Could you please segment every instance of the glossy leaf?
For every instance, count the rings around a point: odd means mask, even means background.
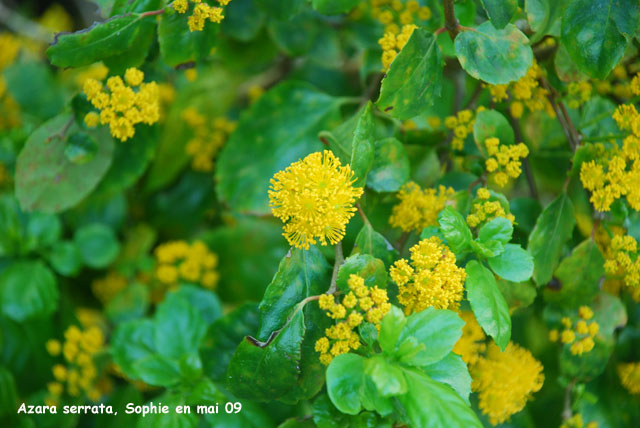
[[[449,353],[446,357],[435,363],[423,367],[424,372],[433,380],[450,385],[460,396],[469,405],[469,396],[471,393],[471,386],[472,380],[467,365],[458,354]]]
[[[382,261],[387,269],[397,258],[398,254],[394,247],[390,244],[384,236],[374,230],[371,224],[366,223],[357,235],[354,248],[351,254],[368,254]]]
[[[460,253],[465,251],[470,244],[473,238],[469,227],[461,214],[451,207],[447,207],[442,210],[438,216],[438,220],[440,227],[448,245],[454,253]]]
[[[367,178],[367,187],[379,192],[394,192],[399,190],[401,186],[409,180],[410,171],[409,158],[403,145],[395,138],[392,137],[375,141],[375,154],[372,167]]]
[[[363,277],[367,286],[372,287],[376,285],[380,288],[386,288],[388,280],[388,276],[383,262],[368,254],[357,254],[347,258],[344,263],[339,269],[337,279],[337,287],[345,293],[349,292],[348,282],[350,275],[355,274]]]
[[[566,192],[562,192],[552,203],[547,206],[539,217],[534,228],[529,237],[528,250],[534,259],[534,269],[533,278],[538,286],[544,285],[550,281],[553,273],[559,262],[563,247],[571,236],[575,224],[575,220],[573,212],[573,205]]]
[[[496,344],[504,351],[511,337],[511,321],[508,306],[498,287],[495,279],[493,273],[477,261],[473,260],[466,264],[465,268],[467,275],[465,286],[467,293],[467,297],[470,303],[477,321],[486,333],[493,338]]]
[[[443,63],[442,54],[434,36],[424,29],[419,28],[414,31],[409,40],[393,61],[382,82],[379,99],[376,103],[381,110],[398,119],[410,119],[424,112],[440,95],[442,83],[442,73]]]
[[[340,355],[333,359],[328,368],[326,376],[327,392],[334,406],[344,413],[352,415],[358,414],[362,408],[360,397],[360,391],[363,381],[366,360],[361,356],[351,353]]]
[[[473,30],[464,31],[456,37],[455,42],[456,54],[463,69],[473,77],[494,85],[507,83],[518,80],[526,74],[532,64],[533,54],[527,37],[512,24],[507,24],[504,29],[497,30],[490,22],[485,22]]]
[[[487,260],[494,273],[501,277],[514,282],[524,282],[532,277],[534,266],[533,257],[523,248],[516,244],[506,244],[504,251],[500,254]]]
[[[477,239],[484,242],[492,240],[496,240],[506,245],[511,240],[513,232],[513,226],[510,220],[503,217],[496,217],[482,226],[479,230]]]
[[[158,306],[157,310],[154,316],[154,341],[156,349],[162,355],[174,359],[178,359],[186,355],[197,351],[206,332],[207,324],[203,319],[199,311],[186,298],[173,298],[167,300]]]
[[[208,56],[215,43],[218,25],[205,25],[203,31],[190,31],[187,21],[189,15],[185,14],[179,14],[169,7],[162,16],[158,28],[158,41],[160,49],[160,53],[164,62],[171,66],[175,66],[192,61],[198,61]]]

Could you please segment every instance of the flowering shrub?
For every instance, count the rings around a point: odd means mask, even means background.
[[[640,2],[627,0],[72,0],[43,9],[41,1],[0,2],[0,427],[14,427],[355,428],[366,427],[640,427],[640,91]]]

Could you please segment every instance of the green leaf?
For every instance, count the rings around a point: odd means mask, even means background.
[[[260,328],[257,334],[257,338],[262,341],[268,340],[270,335],[285,325],[292,309],[306,297],[322,294],[328,288],[330,267],[323,255],[315,246],[311,246],[309,250],[304,250],[293,248],[282,260],[272,281],[268,286],[259,307],[260,311]]]
[[[54,137],[65,129],[72,118],[68,115],[60,115],[46,122],[32,133],[19,155],[16,164],[16,195],[23,210],[30,211],[36,210],[49,213],[59,212],[76,205],[94,189],[110,165],[113,149],[113,140],[105,134],[105,129],[89,132],[100,142],[98,151],[91,161],[81,164],[71,163],[64,154],[66,143],[65,139]],[[77,129],[77,125],[71,124],[67,132],[73,132]]]
[[[483,110],[477,114],[474,124],[473,134],[476,142],[483,148],[485,140],[492,137],[498,138],[502,144],[514,144],[514,132],[509,122],[503,114],[495,110]]]
[[[15,413],[18,406],[18,397],[17,390],[13,374],[2,365],[0,365],[0,416],[4,417]]]
[[[46,64],[39,62],[28,62],[24,63],[18,63],[6,68],[3,72],[6,82],[6,87],[15,100],[19,105],[22,111],[41,120],[45,120],[50,118],[61,112],[64,106],[64,93],[61,86],[55,81],[50,69]]]
[[[176,297],[168,299],[158,306],[157,310],[154,316],[154,340],[157,351],[162,355],[171,358],[177,359],[197,351],[206,332],[207,325],[201,316],[200,311],[193,306],[186,298]]]
[[[410,168],[409,159],[403,144],[395,138],[391,137],[375,141],[375,154],[372,167],[367,178],[367,186],[377,192],[394,192],[399,190],[401,186],[409,180],[410,172]]]
[[[504,245],[502,242],[495,240],[483,241],[477,240],[471,242],[471,248],[476,254],[482,258],[489,258],[497,256],[504,252]]]
[[[424,112],[440,95],[442,83],[442,75],[443,63],[442,54],[434,36],[425,29],[417,28],[413,32],[409,40],[393,61],[382,82],[379,99],[376,103],[380,109],[388,113],[393,117],[404,120],[412,118]]]
[[[407,393],[407,384],[404,377],[402,369],[397,365],[387,361],[384,356],[378,354],[366,360],[365,365],[365,375],[372,381],[375,386],[377,393],[383,397],[391,397]]]
[[[494,273],[501,277],[514,282],[524,282],[531,278],[533,273],[534,265],[532,256],[525,250],[516,244],[506,244],[504,251],[500,254],[487,260]]]
[[[535,43],[548,34],[557,37],[560,35],[560,21],[566,2],[558,2],[551,0],[527,0],[525,3],[525,9],[530,27],[536,32],[531,39],[531,43]]]
[[[391,355],[396,348],[396,345],[407,321],[401,309],[396,306],[392,305],[390,310],[381,321],[380,326],[379,341],[381,349],[386,353]]]
[[[366,359],[358,355],[350,353],[346,353],[338,356],[331,361],[326,373],[326,378],[327,392],[334,406],[343,413],[354,415],[358,414],[362,408],[360,397],[360,392],[363,382]]]
[[[163,13],[158,26],[158,41],[160,48],[160,53],[164,62],[171,66],[175,66],[193,61],[199,61],[209,56],[212,48],[214,47],[218,25],[209,22],[202,31],[190,31],[187,21],[188,19],[188,14],[180,14],[170,7]]]
[[[433,380],[450,385],[463,399],[469,405],[469,396],[471,392],[471,386],[472,380],[467,365],[458,354],[450,353],[438,362],[423,367],[424,372]]]
[[[377,259],[370,255],[366,254],[357,254],[347,258],[344,263],[339,269],[337,279],[337,285],[340,290],[345,293],[349,292],[348,281],[351,274],[355,274],[361,276],[365,281],[365,285],[372,287],[376,285],[380,288],[386,288],[388,280],[388,275],[384,264],[381,260]]]
[[[629,40],[634,36],[640,13],[638,2],[633,0],[573,0],[567,4],[562,19],[562,41],[572,58],[581,69],[592,77],[600,79],[604,79],[615,66],[623,56]]]
[[[46,255],[48,261],[56,272],[64,276],[73,276],[78,273],[82,265],[82,258],[75,244],[71,241],[61,241],[55,243],[51,249]]]
[[[165,356],[157,354],[152,354],[133,362],[132,368],[141,380],[151,385],[168,387],[179,383],[181,376],[180,368],[176,362]]]
[[[98,142],[85,132],[75,132],[69,136],[64,151],[66,158],[71,162],[77,164],[82,164],[91,161],[95,156],[98,150]]]
[[[497,282],[498,286],[510,309],[512,314],[515,309],[527,307],[532,304],[537,295],[537,288],[533,285],[531,281],[528,281],[520,283],[516,283],[503,279],[499,279]]]
[[[468,247],[473,239],[470,229],[462,215],[449,205],[438,214],[438,221],[443,234],[446,239],[448,245],[454,253],[463,253]]]
[[[355,416],[348,415],[341,412],[332,404],[330,398],[325,394],[321,394],[313,403],[313,421],[318,428],[363,428],[367,427],[386,428],[392,428],[390,423],[384,424],[376,413],[372,412],[362,412]]]
[[[433,380],[417,369],[404,369],[405,376],[409,392],[396,398],[403,411],[403,420],[412,427],[449,428],[453,426],[462,427],[483,427],[473,411],[453,388],[448,385]]]
[[[220,25],[223,33],[241,41],[248,41],[256,37],[262,27],[265,20],[265,14],[256,3],[256,0],[234,0],[225,7],[225,18]]]
[[[431,307],[407,317],[397,342],[394,354],[402,363],[414,366],[423,366],[435,363],[449,354],[462,334],[462,328],[464,323],[455,312],[447,310],[440,310]]]
[[[518,7],[518,3],[517,0],[481,0],[483,7],[487,13],[488,16],[496,29],[502,29],[509,23],[517,11]]]
[[[88,266],[94,268],[103,268],[109,265],[116,257],[120,250],[120,245],[111,228],[99,223],[94,223],[82,227],[76,231],[74,238],[74,242],[81,256],[84,263]]]
[[[579,65],[574,62],[567,49],[563,43],[559,43],[557,51],[554,58],[554,68],[559,79],[564,82],[577,82],[587,80],[588,76],[583,72]],[[585,146],[581,145],[578,150]],[[573,163],[572,168],[576,166]]]
[[[124,374],[133,379],[141,379],[138,373],[133,366],[135,362],[149,357],[156,353],[155,340],[155,327],[153,321],[148,319],[141,319],[139,320],[127,321],[120,324],[116,328],[111,340],[111,347],[110,352],[113,359],[114,363],[118,365]]]
[[[513,232],[513,226],[510,220],[503,217],[496,217],[482,226],[478,233],[478,241],[485,242],[492,240],[496,240],[506,245],[511,240]]]
[[[300,375],[300,361],[302,357],[301,349],[305,331],[305,327],[303,311],[299,310],[292,317],[286,325],[272,335],[267,342],[260,342],[247,336],[238,347],[232,358],[227,371],[227,384],[232,393],[240,398],[248,398],[258,401],[271,401],[285,395],[297,387],[297,382]]]
[[[498,287],[493,273],[477,261],[473,260],[466,264],[465,268],[467,275],[465,286],[467,293],[467,297],[470,303],[475,316],[478,322],[485,332],[492,337],[497,345],[504,351],[510,339],[511,333],[511,320],[507,304]]]
[[[105,313],[112,323],[119,323],[128,320],[140,318],[145,314],[149,306],[150,300],[149,286],[136,282],[129,285],[118,293],[105,307]]]
[[[235,212],[269,213],[267,192],[270,178],[277,172],[310,153],[321,150],[322,146],[317,137],[319,131],[328,127],[331,122],[337,118],[338,108],[342,101],[322,93],[306,83],[285,82],[270,90],[241,115],[237,128],[221,152],[216,173],[218,195]],[[246,155],[252,152],[252,158],[249,164]]]
[[[572,234],[575,224],[575,220],[573,212],[573,204],[565,191],[550,204],[545,208],[539,217],[534,228],[529,237],[528,250],[533,257],[534,261],[534,270],[533,277],[537,285],[540,286],[548,283],[551,279],[553,272],[558,265],[564,244],[568,241]]]
[[[387,269],[398,258],[398,254],[394,247],[388,242],[384,236],[374,230],[371,224],[366,223],[356,237],[354,249],[350,255],[361,254],[368,254],[378,259],[382,260]]]
[[[528,235],[531,232],[535,225],[536,220],[540,214],[542,210],[540,203],[536,199],[523,197],[519,198],[514,198],[510,200],[510,205],[509,210],[515,217],[515,228],[524,232]]]
[[[373,165],[374,159],[374,148],[373,144],[374,134],[374,121],[372,111],[372,105],[369,101],[361,111],[353,136],[351,157],[349,162],[356,178],[354,186],[359,187],[363,187],[367,180],[367,175]]]
[[[314,9],[323,14],[332,15],[348,12],[361,2],[358,0],[312,0],[312,5]]]
[[[298,14],[305,4],[307,0],[261,0],[258,4],[274,18],[280,20],[287,20]]]
[[[259,329],[259,313],[257,304],[253,303],[246,303],[214,322],[209,328],[202,343],[200,353],[204,368],[205,373],[215,381],[223,381],[227,368],[235,350],[245,337],[250,335]]]
[[[73,33],[59,33],[46,52],[47,56],[52,64],[61,67],[77,67],[87,65],[117,55],[126,53],[131,47],[142,27],[143,20],[152,20],[156,17],[142,17],[138,15],[132,14],[112,18],[100,23],[94,23],[90,28]]]
[[[17,261],[0,272],[0,306],[2,314],[11,319],[19,322],[38,317],[44,318],[50,315],[57,309],[59,294],[54,274],[40,261]]]
[[[222,305],[218,297],[213,291],[197,286],[189,284],[182,284],[177,290],[167,293],[165,297],[164,304],[176,299],[183,299],[198,311],[203,321],[208,325],[222,316]]]
[[[598,247],[592,239],[587,239],[573,249],[572,253],[560,263],[554,275],[559,282],[559,288],[546,288],[544,294],[545,300],[557,303],[566,307],[577,307],[581,305],[588,305],[599,292],[599,282],[604,273],[604,259]]]
[[[467,30],[457,36],[454,43],[457,56],[463,69],[474,78],[482,80],[493,85],[504,84],[518,80],[526,74],[532,64],[533,54],[527,38],[515,25],[509,24],[503,29],[497,30],[488,20],[473,30]]]

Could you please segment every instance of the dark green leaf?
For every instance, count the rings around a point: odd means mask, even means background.
[[[229,206],[232,210],[237,212],[268,213],[268,183],[273,174],[312,152],[321,150],[322,146],[317,137],[319,131],[328,127],[332,120],[336,120],[341,100],[319,92],[311,86],[303,83],[286,82],[272,89],[261,97],[250,109],[241,115],[237,128],[221,152],[216,173],[218,194]],[[252,160],[249,164],[245,155],[252,152]]]
[[[475,119],[473,133],[475,141],[482,147],[484,148],[485,139],[494,137],[499,139],[501,144],[514,144],[514,132],[506,117],[496,110],[485,110],[478,113]]]
[[[438,221],[443,234],[446,239],[448,245],[454,253],[460,253],[465,251],[470,244],[473,238],[470,229],[462,215],[453,208],[448,206],[439,213],[438,217]]]
[[[534,265],[532,256],[525,250],[516,244],[506,244],[504,252],[494,257],[488,259],[489,267],[499,276],[513,282],[521,282],[529,280],[533,273]]]
[[[14,414],[18,405],[18,396],[15,382],[13,374],[3,366],[0,366],[0,417],[4,417],[10,414]]]
[[[509,342],[511,334],[511,321],[508,306],[498,287],[495,279],[493,273],[477,261],[471,260],[465,267],[467,275],[465,286],[467,293],[467,297],[470,303],[477,321],[486,333],[491,336],[499,347],[504,350]]]
[[[86,133],[82,132],[76,132],[69,136],[64,151],[66,158],[71,162],[75,164],[82,164],[91,161],[98,151],[98,145],[95,139]]]
[[[193,307],[197,309],[203,321],[208,325],[222,316],[222,306],[218,297],[214,292],[198,286],[184,284],[174,291],[166,294],[164,302],[167,303],[172,300],[177,299],[184,299]]]
[[[50,118],[61,112],[64,105],[64,94],[60,86],[55,80],[49,68],[46,64],[38,62],[28,62],[24,63],[17,63],[7,68],[3,71],[6,82],[6,86],[9,92],[17,102],[22,110],[26,113],[34,116],[41,120],[45,120]]]
[[[111,228],[99,223],[95,223],[83,227],[77,230],[74,236],[74,242],[81,256],[84,263],[88,266],[94,268],[103,268],[109,265],[116,257],[120,250],[120,245]]]
[[[72,276],[78,273],[82,265],[82,258],[75,244],[71,241],[62,241],[54,244],[53,246],[46,256],[48,261],[56,272],[64,276]]]
[[[536,297],[537,293],[537,289],[530,280],[522,283],[516,283],[503,279],[499,279],[497,282],[499,288],[508,305],[511,312],[516,309],[526,307],[532,304]]]
[[[376,103],[380,109],[399,119],[410,119],[424,112],[440,95],[442,83],[442,71],[443,65],[442,54],[434,36],[425,29],[418,28],[414,31],[409,40],[393,61],[382,82],[379,99]]]
[[[62,211],[75,205],[92,191],[103,176],[110,164],[113,150],[113,140],[104,134],[104,130],[89,134],[97,137],[99,144],[98,152],[91,161],[81,164],[71,163],[64,154],[66,143],[64,138],[53,137],[64,130],[72,118],[68,115],[60,115],[45,123],[33,132],[25,144],[17,160],[16,169],[16,195],[23,210],[31,211],[35,210],[52,213]],[[67,132],[73,132],[77,127],[73,123]]]
[[[375,154],[372,167],[367,178],[367,186],[378,192],[395,192],[404,184],[409,180],[410,165],[408,156],[404,147],[397,139],[393,137],[375,141]]]
[[[238,40],[244,41],[248,41],[254,38],[259,32],[265,20],[265,14],[257,5],[255,0],[234,0],[225,7],[225,18],[221,24],[222,31],[226,34]]]
[[[495,28],[500,29],[504,28],[511,20],[518,8],[518,4],[517,0],[482,0],[482,4],[488,16]]]
[[[332,15],[348,12],[361,2],[358,0],[312,0],[312,5],[314,9],[323,14]]]
[[[262,0],[258,4],[273,17],[280,20],[287,20],[298,14],[305,4],[307,0]]]
[[[149,357],[156,352],[155,341],[155,329],[153,321],[146,319],[127,321],[118,325],[111,339],[111,353],[114,363],[118,365],[124,374],[133,379],[141,379],[133,366],[135,362]]]
[[[534,269],[533,278],[538,286],[544,285],[550,281],[554,270],[558,264],[562,251],[564,245],[571,236],[575,224],[575,220],[573,212],[573,204],[565,191],[547,206],[539,217],[533,230],[529,238],[528,251],[533,256],[534,262]]]
[[[526,74],[532,64],[533,54],[526,36],[512,24],[507,24],[504,29],[498,30],[488,21],[479,26],[474,30],[467,30],[458,35],[455,40],[456,54],[463,69],[472,76],[493,85],[504,84],[518,80]]]
[[[368,254],[378,259],[382,260],[387,269],[397,258],[398,254],[394,247],[388,242],[384,236],[374,230],[370,223],[366,223],[356,237],[354,249],[351,254]]]
[[[3,315],[15,321],[22,321],[38,317],[46,317],[50,315],[57,309],[59,294],[54,274],[40,261],[19,261],[10,265],[0,273],[0,307]]]
[[[370,255],[366,254],[357,254],[347,258],[344,263],[340,268],[338,272],[337,283],[339,289],[346,293],[349,291],[348,280],[351,274],[355,274],[360,276],[365,279],[365,284],[370,287],[377,285],[380,288],[386,288],[388,277],[384,264],[381,260],[377,259]]]
[[[200,311],[193,306],[187,299],[176,296],[175,298],[168,299],[159,306],[154,316],[154,340],[157,351],[164,356],[176,359],[180,358],[187,354],[197,352],[201,342],[206,332],[207,325],[200,314]]]
[[[558,37],[560,34],[560,20],[566,2],[558,2],[551,0],[527,0],[525,3],[525,9],[530,26],[536,32],[531,39],[532,43],[539,41],[544,36],[548,34]]]
[[[367,180],[367,175],[372,167],[374,160],[374,121],[372,111],[372,105],[369,101],[361,111],[353,136],[350,162],[349,162],[356,178],[354,186],[363,187]]]
[[[567,4],[562,19],[562,42],[567,49],[571,57],[581,69],[592,77],[604,79],[615,66],[623,56],[629,40],[634,36],[640,15],[639,2],[632,0],[573,0]]]
[[[167,8],[160,21],[158,28],[158,39],[161,55],[164,62],[171,66],[175,66],[192,61],[198,61],[210,55],[210,51],[214,47],[218,25],[209,22],[202,31],[190,31],[187,23],[188,15],[175,12],[172,8]]]

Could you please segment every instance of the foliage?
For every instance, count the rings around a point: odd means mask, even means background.
[[[387,427],[607,427],[640,426],[640,119],[640,7],[635,0],[79,0],[56,3],[42,13],[41,3],[29,0],[0,6],[0,426],[23,427]],[[124,411],[127,405],[166,404],[170,410],[146,415]],[[20,404],[57,407],[56,414],[20,413]],[[87,413],[63,412],[63,406],[89,406]],[[94,411],[100,404],[112,407],[117,415]]]

